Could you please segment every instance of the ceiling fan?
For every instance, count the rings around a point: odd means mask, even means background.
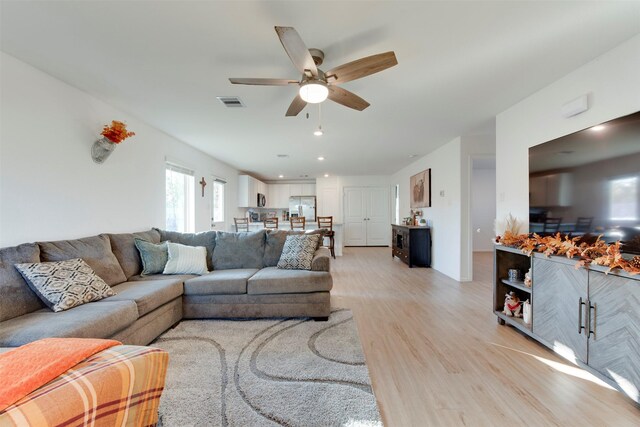
[[[358,79],[384,70],[398,64],[393,51],[370,56],[353,61],[324,72],[317,67],[323,63],[324,54],[320,49],[308,49],[294,27],[281,27],[275,26],[275,30],[284,48],[294,65],[303,74],[300,80],[264,78],[229,78],[232,84],[279,86],[299,85],[299,93],[294,99],[286,112],[286,116],[295,116],[304,109],[307,103],[319,103],[329,99],[340,104],[359,111],[366,109],[371,104],[353,93],[338,86],[339,84]]]

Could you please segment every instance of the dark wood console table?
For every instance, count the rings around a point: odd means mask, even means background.
[[[430,228],[425,226],[410,226],[391,224],[392,228],[392,257],[397,257],[404,262],[410,267],[417,266],[430,267],[431,259],[431,245]]]

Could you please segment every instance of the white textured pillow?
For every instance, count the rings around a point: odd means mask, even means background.
[[[194,247],[175,243],[168,242],[168,260],[164,269],[163,274],[195,274],[199,275],[206,274],[208,270],[206,258],[207,258],[206,248],[201,246]]]

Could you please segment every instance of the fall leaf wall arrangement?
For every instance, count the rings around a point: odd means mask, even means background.
[[[614,269],[621,269],[633,275],[640,274],[640,256],[635,256],[630,259],[624,258],[620,249],[620,241],[610,244],[601,240],[601,235],[596,238],[579,237],[571,238],[565,234],[564,238],[559,232],[555,235],[543,237],[535,233],[531,234],[516,234],[508,230],[503,235],[496,238],[496,242],[503,245],[520,249],[529,256],[535,251],[541,252],[547,257],[551,255],[565,256],[570,259],[579,257],[576,268],[587,267],[591,264],[608,267],[607,273]]]

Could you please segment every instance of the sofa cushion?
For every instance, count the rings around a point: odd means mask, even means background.
[[[67,310],[74,307],[115,295],[112,289],[80,258],[70,260],[51,262],[44,262],[20,264],[15,265],[27,282],[29,286],[43,301],[49,307],[56,312]]]
[[[171,242],[167,242],[168,254],[168,260],[163,270],[163,274],[193,274],[200,275],[208,273],[206,248],[201,246],[194,247]]]
[[[13,264],[22,263],[40,262],[40,253],[38,244],[30,244],[24,244],[14,247],[9,247],[0,249],[0,322],[38,310],[46,306],[29,287],[19,272]]]
[[[267,230],[266,233],[264,257],[263,258],[263,265],[267,267],[276,266],[279,260],[287,237],[292,232],[285,230]]]
[[[113,287],[116,295],[105,300],[106,301],[125,301],[130,300],[136,303],[138,311],[138,316],[141,317],[168,302],[182,295],[183,293],[183,282],[178,279],[173,279],[169,277],[163,280],[131,281],[120,284]]]
[[[217,231],[210,231],[198,233],[185,233],[155,229],[160,233],[161,241],[169,241],[189,246],[204,246],[207,251],[207,266],[208,270],[214,270],[212,258],[216,244],[216,240]]]
[[[140,281],[157,280],[170,279],[177,280],[183,283],[187,280],[196,277],[200,276],[189,274],[179,274],[171,275],[155,274],[153,275],[143,276],[139,275],[130,277],[128,281]]]
[[[289,235],[286,239],[282,254],[278,262],[277,267],[281,269],[294,269],[311,270],[313,258],[317,248],[320,235]]]
[[[70,310],[56,313],[46,308],[2,322],[0,329],[0,347],[16,347],[40,339],[48,337],[106,338],[110,337],[121,330],[134,323],[138,317],[138,311],[134,301],[110,301],[104,300],[76,307]]]
[[[153,274],[162,274],[167,263],[168,259],[168,240],[157,244],[136,238],[134,239],[135,245],[139,253],[140,258],[142,262],[142,271],[138,273],[142,276]]]
[[[247,280],[259,271],[256,269],[230,269],[228,270],[215,270],[208,274],[187,280],[184,284],[184,291],[185,295],[206,295],[229,294],[247,294]]]
[[[110,241],[112,251],[120,264],[127,279],[132,276],[140,274],[143,268],[140,255],[134,243],[136,238],[152,243],[160,243],[160,234],[156,229],[142,232],[119,234],[106,234]]]
[[[259,271],[248,280],[247,291],[248,294],[283,294],[306,293],[332,290],[332,278],[330,273],[302,270],[285,270],[274,267],[266,267]]]
[[[261,230],[254,232],[218,232],[215,251],[213,258],[214,270],[249,268],[262,268],[265,248],[265,230]]]
[[[38,242],[42,261],[63,261],[76,258],[81,258],[110,286],[120,283],[125,282],[127,279],[117,259],[111,250],[111,245],[109,239],[106,235],[99,235],[80,239],[49,242]]]

